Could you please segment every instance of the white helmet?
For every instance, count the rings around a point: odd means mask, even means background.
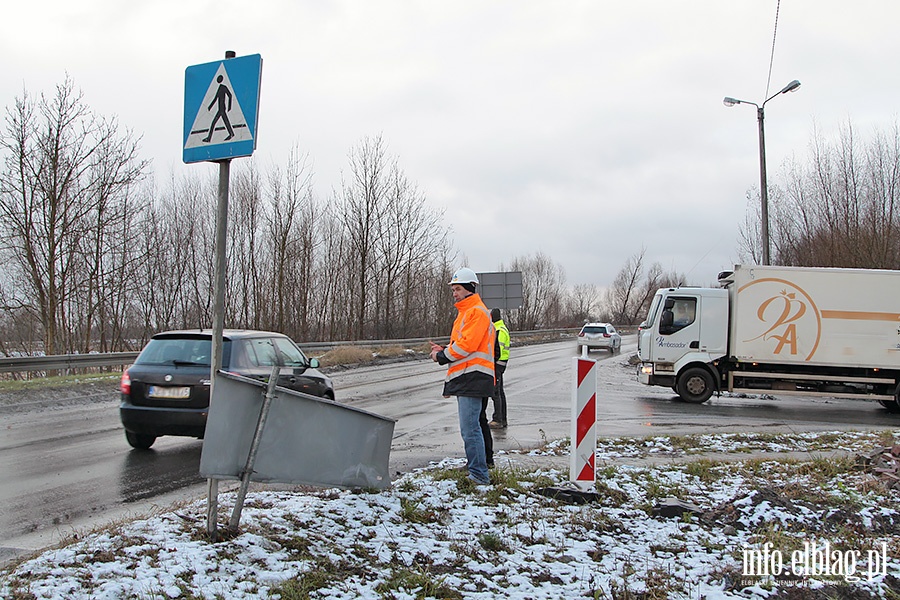
[[[478,284],[479,282],[476,273],[471,269],[467,267],[464,267],[457,270],[449,283],[450,285],[457,284],[464,284],[469,283]]]

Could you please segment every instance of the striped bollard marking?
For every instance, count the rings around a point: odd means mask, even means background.
[[[575,388],[573,393],[572,430],[570,449],[570,480],[584,492],[595,484],[596,422],[596,396],[597,392],[596,371],[596,361],[585,358],[575,358]]]

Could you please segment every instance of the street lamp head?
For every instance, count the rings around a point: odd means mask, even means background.
[[[801,84],[798,80],[793,80],[778,93],[782,94],[790,92],[793,92],[800,88]]]
[[[731,107],[733,106],[741,103],[741,101],[737,99],[730,97],[725,97],[723,100],[723,104],[727,107]]]
[[[783,88],[779,91],[775,93],[764,101],[762,105],[764,107],[767,102],[779,95],[785,94],[789,92],[793,92],[800,88],[801,84],[798,80],[793,80]]]

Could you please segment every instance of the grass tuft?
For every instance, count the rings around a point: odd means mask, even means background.
[[[370,363],[374,361],[375,357],[371,348],[367,348],[355,346],[339,346],[327,352],[318,359],[321,366],[326,367],[339,365],[360,364]]]

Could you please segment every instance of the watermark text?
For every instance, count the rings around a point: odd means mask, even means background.
[[[845,550],[833,548],[829,540],[819,543],[815,539],[804,542],[803,548],[787,552],[778,549],[770,542],[757,546],[743,548],[743,574],[745,578],[766,578],[805,579],[809,578],[824,579],[842,579],[846,582],[857,582],[865,579],[870,582],[887,575],[888,558],[886,542],[882,542],[880,547],[866,550]]]

